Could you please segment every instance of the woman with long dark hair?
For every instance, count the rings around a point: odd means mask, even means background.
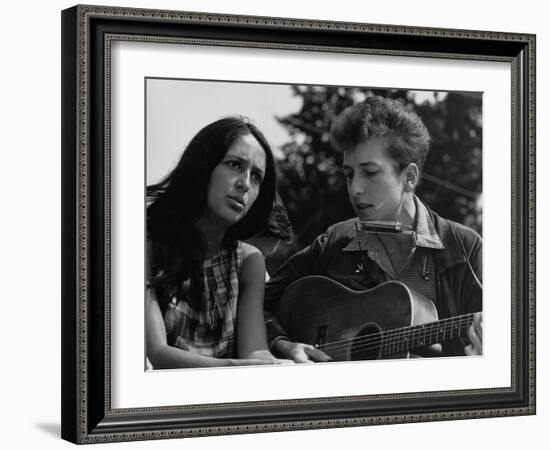
[[[268,350],[263,319],[263,299],[265,264],[261,253],[254,247],[241,241],[259,232],[265,225],[274,201],[276,181],[272,152],[263,134],[245,118],[229,117],[215,121],[199,131],[186,148],[176,166],[161,182],[147,187],[148,276],[146,316],[147,338],[147,355],[154,368],[169,368],[261,364],[279,363]]]

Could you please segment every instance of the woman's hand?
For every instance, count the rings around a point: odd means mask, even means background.
[[[467,356],[476,355],[482,355],[482,342],[483,326],[482,313],[478,313],[474,314],[474,319],[472,324],[469,329],[468,334],[470,344],[464,349]]]
[[[274,347],[278,354],[282,355],[283,357],[288,358],[297,363],[329,362],[333,359],[325,353],[311,345],[308,344],[292,342],[285,339],[281,339],[276,342]]]
[[[294,364],[294,361],[290,359],[284,359],[276,358],[272,353],[267,350],[256,350],[247,355],[246,356],[245,360],[258,360],[262,361],[261,364],[271,364],[275,365],[280,364]]]
[[[235,359],[219,360],[225,362],[226,360],[228,366],[239,366],[260,365],[270,365],[277,364],[275,358],[271,359],[249,358],[245,358],[243,359]]]

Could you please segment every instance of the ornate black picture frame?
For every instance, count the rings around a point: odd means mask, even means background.
[[[318,21],[90,6],[76,6],[62,11],[62,438],[79,444],[90,443],[322,428],[535,414],[535,35],[525,34]],[[511,221],[512,239],[511,386],[485,389],[332,397],[126,409],[113,409],[111,402],[111,383],[110,334],[115,324],[111,324],[110,219],[110,147],[110,50],[113,42],[127,40],[164,43],[186,42],[200,45],[381,55],[505,62],[511,65],[512,207]]]

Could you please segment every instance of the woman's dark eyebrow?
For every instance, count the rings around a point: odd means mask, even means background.
[[[237,160],[241,162],[245,162],[246,163],[250,161],[249,159],[238,155],[232,154],[226,154],[224,158],[224,160],[229,159]]]
[[[240,161],[248,163],[250,162],[250,159],[239,155],[230,154],[226,154],[226,159],[227,157],[232,158],[234,158]],[[262,175],[262,178],[265,174],[264,171],[257,166],[253,167]]]

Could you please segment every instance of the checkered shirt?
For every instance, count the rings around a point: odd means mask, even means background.
[[[203,267],[204,284],[203,298],[201,304],[206,306],[202,309],[195,309],[184,298],[190,294],[190,283],[188,279],[184,282],[182,298],[173,297],[168,304],[164,317],[168,343],[173,346],[206,356],[217,357],[234,357],[235,328],[237,312],[237,303],[239,291],[239,277],[242,264],[242,245],[239,241],[236,247],[229,249],[225,248],[221,249],[213,256],[204,260]]]
[[[405,263],[399,273],[395,269],[388,253],[377,233],[364,230],[358,230],[356,235],[342,251],[361,252],[366,251],[368,257],[375,262],[382,270],[387,280],[395,280],[403,283],[415,291],[436,302],[435,267],[433,257],[433,251],[441,250],[445,248],[438,235],[432,222],[427,209],[418,198],[414,197],[416,208],[416,226],[412,236],[396,234],[394,239],[412,239],[412,246]]]

